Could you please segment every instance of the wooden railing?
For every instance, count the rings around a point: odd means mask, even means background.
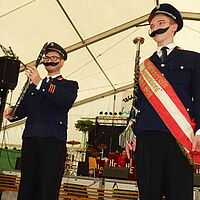
[[[60,195],[60,197],[67,198],[70,196],[73,199],[83,199],[87,200],[100,199],[106,199],[113,200],[111,199],[123,200],[128,199],[139,200],[139,195],[137,191],[126,190],[116,189],[97,188],[88,187],[86,186],[73,184],[65,183],[61,186]]]
[[[139,200],[139,195],[137,191],[126,190],[122,189],[115,189],[99,188],[95,188],[85,185],[72,184],[66,183],[64,183],[61,185],[59,197],[64,200],[97,200],[95,199],[101,200],[105,199],[106,200],[114,200],[112,199],[121,200],[127,200],[125,199],[134,200]],[[9,191],[18,192],[20,180],[20,176],[14,175],[0,174],[0,191]],[[194,174],[194,187],[200,187],[200,174]],[[196,198],[194,199],[198,199],[200,198]]]
[[[137,191],[126,190],[118,189],[95,188],[90,187],[86,185],[80,185],[74,184],[64,183],[61,185],[59,197],[64,199],[65,200],[71,199],[74,200],[93,200],[97,199],[99,200],[103,199],[110,200],[114,199],[119,200],[127,200],[125,199],[139,200],[139,195]],[[17,192],[19,188],[20,177],[14,175],[10,175],[0,174],[0,190],[5,191],[13,191]]]
[[[19,185],[20,180],[18,176],[14,175],[10,175],[0,174],[0,190],[7,191],[18,191]]]

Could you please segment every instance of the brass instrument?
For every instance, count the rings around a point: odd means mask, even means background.
[[[139,86],[139,73],[140,57],[141,59],[140,54],[140,47],[144,42],[144,38],[140,37],[136,37],[133,41],[134,44],[136,44],[136,54],[135,61],[134,78],[134,82],[133,93],[133,97],[132,106],[129,118],[131,118],[132,121],[135,122],[137,113],[137,109],[135,107],[137,99],[137,97]]]
[[[17,109],[24,97],[27,90],[28,89],[31,82],[32,81],[28,78],[23,87],[19,97],[17,100],[15,105],[11,107],[13,108],[13,109],[10,115],[9,120],[13,120],[17,118],[15,114]],[[46,42],[43,46],[38,56],[36,61],[35,65],[36,69],[40,63],[45,52],[48,44],[48,42]]]
[[[136,54],[135,61],[134,78],[133,95],[132,106],[129,117],[128,125],[127,125],[126,129],[130,131],[131,130],[133,125],[136,121],[137,109],[135,106],[136,106],[138,90],[139,88],[139,74],[140,68],[139,70],[140,60],[140,47],[144,42],[144,38],[140,37],[136,37],[133,41],[134,44],[136,44]],[[130,149],[130,166],[129,171],[130,169],[130,174],[134,173],[132,168],[133,168],[132,164],[133,160],[133,149]],[[131,142],[131,147],[133,143],[133,139]],[[134,135],[133,133],[134,137],[137,137]],[[134,140],[136,141],[135,138]]]

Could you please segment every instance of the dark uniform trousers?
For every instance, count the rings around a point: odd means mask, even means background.
[[[137,179],[140,192],[140,200],[161,200],[164,194],[166,200],[193,200],[193,192],[192,188],[193,182],[193,168],[175,140],[173,136],[170,133],[157,131],[144,131],[137,134],[136,157],[137,171],[138,177]]]
[[[64,172],[64,168],[66,155],[66,146],[65,142],[52,137],[46,138],[33,137],[33,138],[23,138],[22,162],[22,166],[21,170],[22,178],[20,182],[19,194],[18,195],[18,200],[57,200],[58,198],[59,190],[62,177]],[[23,161],[26,160],[26,162]]]

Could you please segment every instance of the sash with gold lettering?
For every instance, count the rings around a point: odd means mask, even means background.
[[[150,103],[154,108],[173,135],[176,139],[184,153],[186,153],[187,157],[195,164],[200,164],[200,154],[197,152],[192,152],[192,142],[194,135],[194,131],[195,123],[191,120],[189,115],[186,109],[181,101],[170,84],[167,80],[154,65],[149,59],[146,59],[140,66],[139,84],[142,91]]]

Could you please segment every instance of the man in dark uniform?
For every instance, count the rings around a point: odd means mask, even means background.
[[[152,63],[149,69],[154,65],[154,69],[143,75],[149,77],[152,75],[150,85],[152,84],[152,89],[158,90],[158,85],[154,85],[155,80],[167,79],[167,84],[172,86],[170,90],[165,92],[168,96],[168,101],[158,95],[159,101],[154,102],[149,100],[151,97],[157,99],[157,96],[150,91],[145,94],[142,89],[146,80],[140,81],[140,87],[138,92],[138,96],[136,108],[138,109],[134,131],[137,137],[136,153],[137,178],[140,194],[140,200],[161,200],[164,194],[166,200],[193,200],[193,168],[188,157],[184,155],[184,151],[180,144],[183,140],[179,137],[180,141],[174,138],[179,134],[174,128],[178,122],[177,128],[184,128],[186,122],[181,123],[181,119],[175,117],[174,110],[179,111],[175,114],[188,116],[197,124],[191,141],[187,140],[192,150],[199,152],[200,137],[199,133],[200,123],[200,54],[198,53],[181,49],[174,44],[174,36],[183,26],[183,20],[178,10],[169,4],[161,4],[152,10],[148,20],[150,24],[150,30],[149,34],[157,44],[157,51],[148,59]],[[162,47],[167,47],[167,55],[161,52]],[[160,113],[157,105],[161,102],[163,106]],[[152,78],[156,73],[162,75],[157,79]],[[179,106],[184,109],[183,114],[179,110]],[[174,103],[174,96],[180,100]],[[174,125],[168,120],[172,117]],[[164,85],[160,92],[165,91]],[[169,102],[170,107],[166,106]],[[166,116],[161,113],[165,112]]]
[[[68,112],[77,97],[78,83],[75,81],[65,79],[61,76],[60,72],[65,60],[67,60],[67,54],[63,48],[55,42],[51,42],[47,46],[44,59],[44,64],[47,71],[47,77],[42,80],[36,67],[30,65],[26,70],[26,75],[32,81],[21,103],[17,109],[16,114],[17,120],[27,117],[25,128],[23,134],[21,173],[21,179],[18,197],[18,200],[57,200],[58,198],[65,162],[66,152],[67,124]],[[9,119],[12,108],[7,108],[4,112],[4,117]]]

